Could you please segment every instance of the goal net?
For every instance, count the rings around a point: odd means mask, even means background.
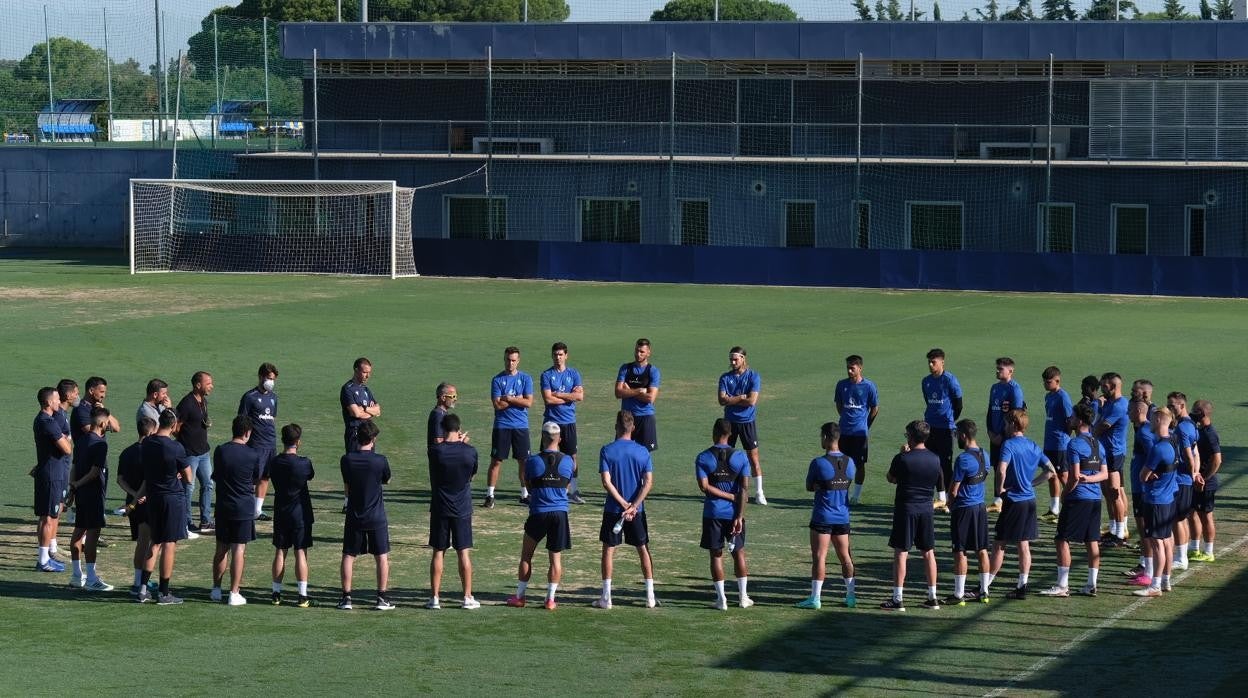
[[[181,180],[133,179],[130,184],[130,273],[181,271],[220,272],[416,276],[411,234],[412,189],[398,187],[394,181],[228,180]]]

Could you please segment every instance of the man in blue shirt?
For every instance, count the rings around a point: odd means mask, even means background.
[[[315,476],[313,465],[308,458],[298,455],[302,432],[300,425],[294,423],[283,426],[281,435],[284,451],[272,460],[270,476],[275,492],[273,534],[274,556],[272,582],[272,604],[280,605],[287,552],[292,547],[294,551],[298,598],[296,606],[307,609],[311,604],[307,593],[308,579],[307,550],[313,545],[312,528],[314,516],[308,484]]]
[[[850,553],[850,517],[848,492],[854,476],[855,463],[839,449],[840,428],[833,421],[821,425],[820,436],[824,455],[813,459],[809,465],[806,480],[806,490],[815,494],[810,524],[810,539],[812,562],[811,595],[795,605],[800,609],[821,609],[821,594],[826,575],[826,559],[829,547],[833,547],[839,560],[846,589],[845,606],[851,608],[856,606],[854,566]]]
[[[1026,408],[1022,388],[1013,378],[1015,367],[1014,360],[1009,357],[998,357],[996,361],[996,382],[990,387],[989,400],[986,423],[990,442],[990,458],[994,468],[994,492],[1000,492],[1001,486],[996,465],[1000,460],[1002,444],[1005,438],[1006,415],[1015,410],[1022,410]],[[987,509],[991,513],[998,513],[1002,511],[1003,501],[998,495]]]
[[[602,483],[607,495],[600,528],[600,540],[602,544],[602,595],[591,604],[596,608],[608,609],[612,608],[612,581],[614,549],[622,543],[634,546],[637,550],[644,579],[647,608],[653,608],[659,605],[655,597],[652,561],[648,546],[649,538],[644,502],[653,485],[653,466],[650,451],[631,439],[635,426],[632,414],[621,409],[616,416],[615,428],[616,440],[601,448],[599,470]]]
[[[746,542],[744,513],[747,496],[746,484],[749,462],[745,454],[728,445],[732,427],[726,419],[720,418],[714,421],[712,432],[713,445],[699,454],[695,460],[695,476],[699,489],[704,495],[702,530],[700,547],[709,551],[711,573],[716,599],[714,606],[717,610],[727,610],[727,600],[724,589],[723,549],[726,541],[734,563],[734,569],[738,584],[740,608],[748,608],[754,604],[747,594],[748,570],[745,549]]]
[[[1128,404],[1128,413],[1134,434],[1129,477],[1124,477],[1124,481],[1129,480],[1131,486],[1130,507],[1137,534],[1142,536],[1143,526],[1141,503],[1142,487],[1138,480],[1141,464],[1146,459],[1154,440],[1149,424],[1155,407],[1151,399],[1154,389],[1153,383],[1147,379],[1136,379],[1132,384],[1130,398]],[[1133,572],[1137,574],[1142,571],[1143,561],[1142,556],[1140,564]],[[1148,439],[1141,440],[1141,430],[1148,431]]]
[[[1217,475],[1222,464],[1222,454],[1219,435],[1212,422],[1214,406],[1208,399],[1196,400],[1191,415],[1197,425],[1199,434],[1197,446],[1200,471],[1204,484],[1195,489],[1193,505],[1195,510],[1192,521],[1195,527],[1192,537],[1193,546],[1199,543],[1201,547],[1192,553],[1192,559],[1201,562],[1215,562],[1214,544],[1216,537],[1216,528],[1214,513],[1216,495],[1219,485]]]
[[[854,461],[856,467],[854,488],[850,496],[853,501],[859,501],[865,480],[868,457],[868,430],[878,414],[878,390],[873,382],[863,377],[863,358],[857,354],[846,357],[846,368],[847,378],[840,380],[835,387],[835,403],[838,414],[841,433],[839,445],[843,452]]]
[[[1151,578],[1148,586],[1133,592],[1136,596],[1155,597],[1169,590],[1173,555],[1173,535],[1172,530],[1175,514],[1175,496],[1178,490],[1177,475],[1179,456],[1171,437],[1171,427],[1175,417],[1168,407],[1160,407],[1154,413],[1151,426],[1157,438],[1141,471],[1141,481],[1144,485],[1143,500],[1145,526],[1144,543],[1154,562],[1154,568],[1146,571]]]
[[[1122,380],[1118,373],[1109,372],[1101,375],[1101,389],[1105,400],[1097,423],[1092,430],[1105,448],[1109,478],[1101,484],[1110,520],[1108,533],[1102,539],[1102,545],[1112,548],[1124,547],[1129,536],[1126,520],[1126,499],[1123,487],[1122,473],[1125,463],[1127,433],[1130,423],[1128,412],[1128,399],[1122,395]]]
[[[159,554],[159,582],[157,604],[162,605],[182,604],[182,599],[173,595],[169,587],[175,563],[177,542],[187,538],[184,483],[189,482],[192,477],[183,447],[171,437],[177,425],[176,413],[167,407],[160,415],[157,432],[142,442],[142,454],[144,474],[144,483],[138,503],[146,505],[146,515],[153,555]],[[151,600],[145,585],[140,588],[137,601],[141,603]]]
[[[1062,373],[1057,366],[1049,366],[1043,371],[1042,376],[1045,392],[1045,418],[1043,448],[1045,455],[1054,466],[1058,474],[1066,471],[1065,456],[1070,437],[1070,424],[1073,414],[1073,407],[1069,395],[1061,386]],[[1062,504],[1061,488],[1062,484],[1058,478],[1049,479],[1050,508],[1043,518],[1047,523],[1057,523]]]
[[[622,364],[617,373],[614,396],[621,401],[621,408],[633,414],[635,422],[634,440],[652,451],[657,449],[657,427],[654,404],[657,400],[661,383],[661,376],[658,367],[650,363],[651,349],[650,339],[640,338],[635,343],[633,362]]]
[[[341,572],[342,592],[337,608],[344,610],[352,610],[353,569],[355,560],[358,555],[372,554],[376,563],[377,587],[376,610],[391,610],[395,607],[388,598],[389,564],[388,554],[390,550],[387,517],[384,504],[383,487],[391,481],[391,471],[387,458],[374,450],[379,430],[371,419],[359,425],[356,438],[361,450],[344,454],[340,460],[340,469],[348,499],[348,507],[344,521],[343,548]]]
[[[1074,437],[1068,440],[1067,452],[1063,462],[1065,466],[1056,479],[1063,481],[1063,505],[1060,511],[1055,538],[1057,562],[1057,584],[1039,593],[1044,597],[1069,597],[1069,577],[1072,560],[1071,543],[1085,543],[1088,559],[1086,583],[1080,593],[1086,596],[1096,596],[1100,561],[1099,543],[1100,529],[1100,503],[1101,495],[1098,483],[1106,479],[1108,475],[1103,446],[1089,432],[1094,419],[1091,409],[1084,404],[1074,409],[1073,419],[1076,429]]]
[[[87,432],[75,454],[74,471],[68,487],[74,493],[77,513],[71,540],[72,574],[69,586],[90,591],[110,591],[114,588],[99,577],[96,570],[97,548],[101,530],[105,524],[105,492],[104,485],[107,481],[107,444],[103,435],[115,421],[105,407],[94,407],[91,412],[90,423],[91,431]],[[82,558],[85,558],[85,577],[83,569]]]
[[[1177,471],[1178,488],[1175,500],[1176,506],[1174,530],[1174,555],[1173,568],[1177,570],[1186,570],[1188,566],[1188,544],[1192,537],[1188,525],[1188,520],[1193,511],[1193,494],[1194,486],[1203,484],[1200,468],[1197,445],[1199,434],[1195,423],[1188,414],[1186,395],[1178,391],[1167,394],[1167,406],[1177,419],[1171,430],[1176,435],[1176,445],[1180,462]]]
[[[495,501],[495,489],[501,468],[501,463],[509,457],[514,457],[519,467],[521,486],[520,502],[527,505],[530,497],[525,484],[524,461],[529,457],[530,445],[528,426],[528,409],[533,403],[533,382],[529,375],[519,371],[520,353],[518,348],[509,345],[504,351],[504,369],[493,377],[491,385],[491,399],[494,410],[491,449],[491,460],[487,473],[487,491],[482,507],[493,508]]]
[[[567,490],[575,467],[572,459],[558,450],[561,429],[557,423],[547,422],[542,425],[541,452],[531,456],[524,462],[523,473],[530,489],[529,506],[530,513],[525,523],[516,594],[504,602],[511,607],[525,607],[525,595],[532,571],[532,558],[538,543],[545,538],[549,559],[548,583],[544,606],[548,611],[557,609],[556,594],[562,575],[561,552],[572,547],[568,515]]]
[[[718,387],[718,402],[724,409],[724,418],[728,420],[733,431],[728,444],[735,448],[739,438],[751,464],[751,474],[756,480],[756,503],[766,506],[759,454],[755,412],[761,386],[761,379],[756,371],[748,367],[746,350],[739,346],[733,346],[729,353],[730,370],[720,376]]]
[[[930,428],[926,422],[915,420],[906,425],[906,441],[899,454],[893,458],[886,479],[896,486],[889,546],[893,551],[893,595],[879,606],[882,610],[904,612],[903,596],[909,550],[915,546],[923,555],[927,585],[927,596],[923,604],[926,609],[937,610],[941,607],[937,596],[937,565],[934,550],[935,542],[931,494],[939,485],[943,477],[938,457],[927,449],[925,444],[930,435]]]
[[[269,483],[269,463],[275,455],[277,442],[276,423],[278,408],[278,397],[274,391],[278,370],[274,364],[266,362],[258,367],[258,385],[245,393],[240,400],[238,414],[249,417],[252,423],[252,432],[247,445],[256,450],[261,463],[261,476],[256,486],[256,493],[254,505],[254,519],[262,521],[272,520],[262,509],[263,501],[266,496]]]
[[[955,375],[945,369],[945,352],[939,348],[933,348],[926,354],[930,374],[921,380],[921,389],[925,404],[924,419],[932,430],[926,447],[940,458],[945,487],[937,493],[936,509],[947,509],[947,489],[951,486],[953,474],[953,448],[955,423],[960,417],[963,405],[963,395],[961,387]],[[857,503],[854,496],[850,503]]]
[[[968,598],[989,604],[988,588],[991,581],[987,513],[984,501],[984,484],[992,467],[988,460],[989,456],[977,443],[977,425],[972,419],[962,419],[956,425],[958,444],[962,451],[954,465],[950,490],[952,499],[951,522],[951,534],[954,557],[954,593],[946,599],[946,605],[963,606]],[[978,559],[980,581],[978,591],[967,594],[965,584],[969,566],[967,554],[974,552]]]
[[[216,486],[216,548],[213,560],[213,585],[209,596],[212,601],[219,602],[223,600],[221,581],[225,574],[228,554],[230,570],[230,589],[226,602],[231,606],[241,606],[247,603],[240,590],[244,570],[246,545],[255,539],[254,488],[260,476],[260,453],[246,446],[252,430],[250,417],[239,415],[232,420],[232,440],[216,447],[214,452],[212,477]]]
[[[373,369],[371,362],[367,357],[358,357],[353,364],[353,376],[340,388],[340,400],[344,425],[344,446],[346,453],[359,450],[355,437],[359,424],[381,416],[381,407],[376,401],[373,393],[367,384]]]
[[[462,608],[470,610],[481,608],[472,593],[472,567],[470,553],[473,546],[471,482],[478,470],[478,456],[476,450],[463,440],[459,415],[447,414],[443,419],[444,441],[429,448],[431,501],[429,545],[433,551],[430,567],[431,597],[425,607],[434,610],[440,609],[440,590],[446,549],[453,547],[456,551],[463,590]]]
[[[572,458],[576,468],[575,472],[579,474],[579,464],[577,458],[577,448],[578,444],[576,422],[577,403],[584,399],[583,383],[579,371],[567,365],[568,349],[564,342],[555,342],[552,347],[552,366],[540,374],[540,386],[545,406],[543,420],[559,424],[561,429],[560,451]],[[580,494],[577,476],[573,475],[569,491],[569,501],[574,504],[585,504]]]
[[[1024,409],[1014,409],[1004,417],[1004,438],[996,468],[998,485],[996,497],[1003,500],[1002,510],[997,519],[992,554],[992,579],[998,576],[1003,566],[1006,546],[1012,543],[1018,545],[1019,573],[1016,587],[1005,595],[1009,599],[1024,600],[1027,594],[1031,561],[1030,541],[1038,537],[1035,496],[1033,484],[1055,476],[1053,466],[1038,445],[1025,436],[1030,418]],[[1034,475],[1040,469],[1044,471],[1038,476]]]

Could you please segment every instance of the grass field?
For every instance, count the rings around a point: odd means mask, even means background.
[[[78,692],[204,695],[389,693],[532,694],[874,694],[886,691],[948,695],[1094,693],[1228,693],[1247,679],[1241,623],[1248,600],[1248,567],[1240,545],[1248,534],[1244,396],[1248,305],[1241,301],[1122,297],[603,284],[422,278],[401,281],[319,277],[160,275],[133,277],[112,257],[46,259],[34,256],[0,258],[1,440],[6,446],[0,476],[0,694],[25,695]],[[1041,369],[1056,362],[1076,395],[1080,376],[1111,370],[1214,401],[1225,452],[1217,563],[1194,566],[1165,598],[1140,602],[1119,579],[1135,558],[1122,550],[1106,553],[1099,598],[1041,599],[924,612],[918,570],[911,569],[910,611],[894,616],[874,609],[891,587],[887,531],[893,494],[882,475],[908,420],[923,416],[919,382],[929,347],[942,346],[966,393],[966,415],[982,420],[995,356],[1012,355],[1030,405],[1042,405]],[[243,609],[209,604],[211,539],[180,544],[174,588],[189,601],[181,607],[137,606],[126,597],[131,551],[123,519],[112,519],[99,568],[120,592],[96,596],[67,589],[67,575],[36,574],[29,468],[36,389],[64,377],[104,376],[124,433],[110,437],[113,455],[132,440],[134,411],[149,377],[165,377],[176,402],[195,369],[215,375],[213,444],[227,439],[227,420],[263,360],[279,366],[280,423],[299,422],[319,476],[311,582],[317,607],[306,610],[268,605],[269,529],[251,546]],[[438,381],[455,382],[466,427],[488,460],[489,382],[508,343],[522,348],[522,369],[534,376],[549,365],[549,346],[564,340],[587,385],[579,426],[588,505],[572,510],[573,539],[556,613],[500,605],[513,590],[524,510],[516,504],[515,464],[504,465],[499,507],[475,516],[477,612],[460,611],[454,564],[447,565],[441,612],[422,610],[428,588],[425,420]],[[770,507],[749,506],[752,610],[713,611],[705,552],[697,548],[701,503],[690,465],[716,418],[715,384],[733,344],[743,344],[764,380],[758,427]],[[611,438],[613,376],[639,336],[649,337],[663,374],[655,484],[648,508],[661,609],[645,610],[635,555],[623,548],[617,556],[614,611],[588,608],[599,589],[597,529],[602,498],[594,476],[597,447]],[[821,612],[792,608],[809,590],[807,462],[819,453],[818,425],[835,416],[831,393],[847,354],[860,353],[882,396],[864,502],[853,517],[860,608],[838,609],[839,573],[832,563]],[[337,470],[341,430],[337,393],[359,354],[374,361],[373,387],[383,408],[379,446],[396,471],[388,493],[396,612],[335,611],[341,532]],[[1032,587],[1054,582],[1052,527],[1041,525]],[[946,519],[937,517],[942,596],[951,591]],[[372,600],[372,563],[357,563],[357,597]],[[545,559],[538,553],[531,601],[544,589]],[[1012,556],[995,589],[1008,589],[1016,571]],[[1084,581],[1078,554],[1071,585]]]

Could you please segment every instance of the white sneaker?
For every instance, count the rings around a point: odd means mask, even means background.
[[[104,582],[100,577],[87,582],[83,587],[85,590],[95,592],[107,592],[115,590],[113,586]]]
[[[82,575],[71,574],[71,576],[68,585],[72,588],[79,589],[84,588],[85,583],[85,579]]]
[[[466,610],[473,610],[481,608],[481,603],[473,597],[465,597],[462,602],[461,607]]]
[[[655,608],[661,606],[661,602],[653,597],[648,597],[646,603],[646,608]]]
[[[748,608],[754,605],[755,602],[748,596],[742,596],[739,601],[739,606],[742,608]]]
[[[598,609],[609,610],[612,608],[612,602],[609,598],[601,597],[591,602],[591,606]]]
[[[210,600],[214,602],[221,602],[223,597],[221,589],[215,587],[210,590]]]
[[[247,604],[247,600],[239,593],[231,592],[227,604],[230,606],[241,606]]]
[[[716,610],[725,611],[727,610],[728,606],[726,597],[717,597],[716,601],[715,601],[713,606]]]
[[[187,540],[193,540],[201,538],[200,534],[193,531],[187,531]]]
[[[759,492],[756,497],[756,504],[763,506],[767,506],[768,502],[763,492]]]
[[[1172,564],[1172,570],[1183,571],[1187,570],[1189,566],[1187,562],[1174,561]]]
[[[112,513],[117,516],[127,516],[127,509],[124,507],[120,507],[112,511]]]
[[[429,599],[425,604],[425,608],[431,610],[441,610],[440,602],[438,598],[434,597]]]

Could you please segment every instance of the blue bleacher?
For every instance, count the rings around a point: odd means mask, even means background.
[[[42,109],[37,119],[40,138],[45,141],[92,141],[99,131],[91,120],[94,112],[105,100],[101,99],[61,99]]]
[[[239,138],[247,136],[258,128],[246,117],[259,106],[265,105],[263,101],[257,100],[223,100],[208,112],[217,119],[217,132],[219,136],[226,138]]]

